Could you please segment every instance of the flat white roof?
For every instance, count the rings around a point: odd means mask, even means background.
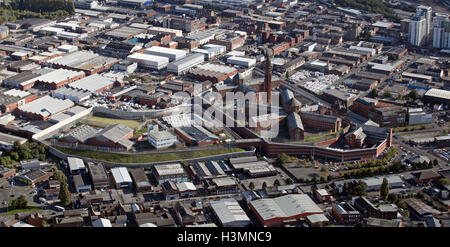
[[[425,96],[436,97],[441,98],[450,99],[450,91],[447,90],[437,89],[434,88],[429,90],[425,93]]]
[[[181,174],[185,173],[185,171],[183,167],[180,163],[175,163],[173,164],[155,165],[155,169],[159,175],[166,175],[177,174]]]
[[[80,89],[92,92],[95,92],[104,88],[110,86],[114,84],[114,82],[112,79],[96,74],[94,74],[87,77],[85,77],[70,84],[68,85],[73,88]]]
[[[124,167],[117,167],[119,168],[115,168],[111,169],[111,172],[114,178],[114,181],[117,183],[131,183],[132,181],[127,169]]]
[[[261,199],[250,202],[257,212],[264,220],[268,220],[276,218],[287,218],[301,215],[305,214],[324,213],[318,206],[308,195],[304,194],[292,194],[270,199]]]
[[[388,184],[401,183],[403,183],[403,181],[400,176],[395,175],[394,176],[378,177],[363,178],[362,181],[364,181],[367,185],[368,187],[373,186],[380,186],[382,183],[384,178],[386,178],[388,180]]]
[[[93,225],[93,227],[112,227],[112,225],[110,221],[110,220],[102,218],[100,218],[96,220],[92,223]]]
[[[226,199],[222,199],[218,201],[211,201],[210,203],[212,208],[222,224],[226,224],[234,222],[247,221],[250,223],[250,219],[249,218],[236,200],[232,198],[228,198]]]
[[[59,83],[59,82],[79,76],[84,75],[84,72],[64,69],[58,69],[51,72],[44,74],[37,78],[37,80],[48,83]]]
[[[22,98],[27,96],[31,94],[29,92],[16,89],[12,89],[10,90],[9,90],[3,93],[5,95],[11,96],[18,97]]]
[[[85,165],[82,159],[77,158],[73,157],[68,157],[67,159],[69,166],[70,170],[72,171],[81,169],[85,169]]]
[[[251,63],[256,63],[256,59],[254,58],[249,58],[236,56],[232,56],[227,59],[227,62],[235,62],[235,61]]]
[[[147,54],[141,53],[135,53],[128,56],[127,59],[136,59],[140,60],[157,62],[162,63],[169,63],[169,58],[161,56]]]
[[[52,96],[47,95],[22,106],[18,107],[22,111],[27,112],[43,116],[43,117],[47,117],[51,115],[55,114],[71,107],[75,105],[74,104],[71,100],[67,99],[63,100],[51,97]]]
[[[154,46],[145,50],[146,54],[148,52],[153,52],[164,53],[174,55],[178,57],[186,56],[187,52],[183,50],[170,48],[162,47],[158,46]]]
[[[193,183],[189,182],[181,182],[183,183],[178,183],[177,186],[179,190],[179,191],[183,192],[184,191],[195,191],[196,189],[195,185]]]
[[[199,65],[198,64],[197,69],[202,69],[217,72],[225,73],[227,74],[236,71],[236,68],[230,66],[215,64],[209,63],[205,63],[207,64]]]

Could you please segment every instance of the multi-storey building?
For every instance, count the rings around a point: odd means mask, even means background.
[[[415,46],[421,46],[425,45],[430,41],[431,33],[431,7],[423,6],[418,6],[416,13],[412,18],[409,24],[409,43]]]

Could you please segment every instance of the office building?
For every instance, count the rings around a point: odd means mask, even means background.
[[[433,20],[433,48],[445,49],[449,49],[450,47],[450,24],[449,15],[447,14],[441,14],[437,13]]]
[[[431,7],[419,6],[417,9],[416,13],[411,19],[409,26],[409,43],[415,46],[422,46],[428,44],[431,39]]]

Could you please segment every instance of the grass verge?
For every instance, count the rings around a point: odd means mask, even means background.
[[[77,150],[57,147],[57,149],[67,154],[90,158],[109,162],[128,163],[145,163],[160,162],[165,161],[186,159],[197,158],[208,156],[217,155],[235,152],[241,152],[246,150],[237,148],[224,148],[218,149],[206,150],[187,152],[172,152],[168,153],[146,154],[121,154],[101,152],[95,151]]]
[[[140,122],[133,120],[127,120],[119,119],[107,118],[94,116],[89,118],[86,121],[88,125],[91,125],[97,127],[104,128],[110,125],[119,124],[123,124],[133,129],[136,129],[140,124]]]
[[[43,209],[29,205],[26,208],[22,209],[20,209],[8,210],[6,213],[7,216],[11,216],[17,214],[15,213],[30,212],[40,211]]]

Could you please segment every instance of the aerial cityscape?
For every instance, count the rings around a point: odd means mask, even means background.
[[[80,0],[0,0],[0,227],[362,227],[450,227],[450,0]]]

